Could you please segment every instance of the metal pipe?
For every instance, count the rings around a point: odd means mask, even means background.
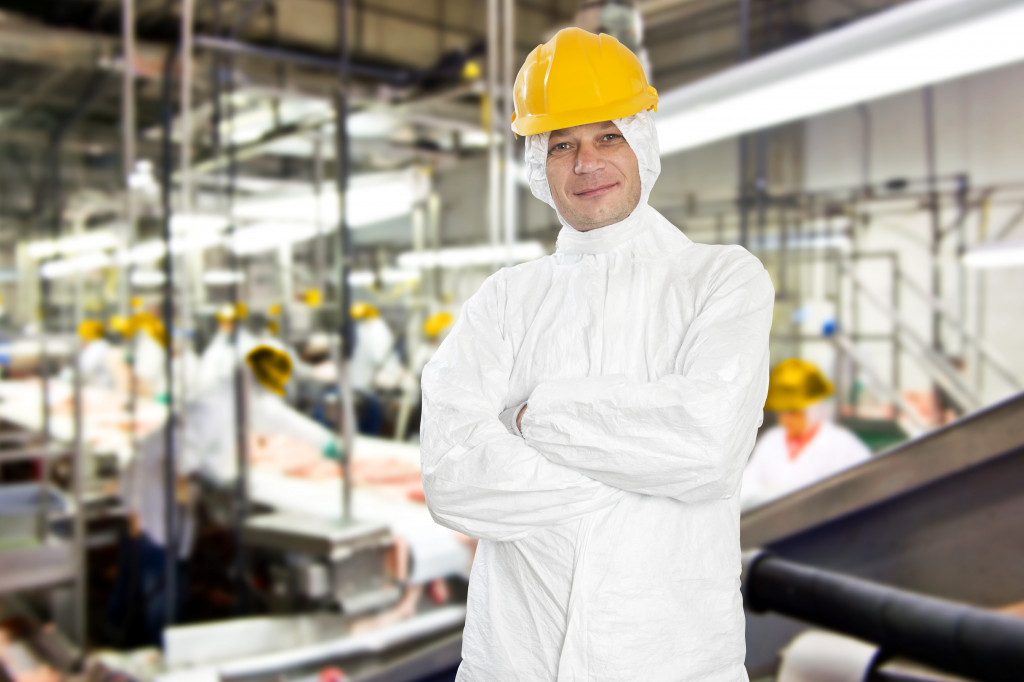
[[[86,529],[86,510],[84,502],[85,472],[86,460],[84,448],[84,438],[82,384],[82,379],[80,365],[81,343],[79,340],[74,358],[72,374],[73,378],[73,401],[74,419],[72,473],[72,486],[75,509],[73,524],[73,558],[75,579],[74,594],[74,635],[79,646],[83,648],[87,646],[87,614],[88,602],[86,597],[87,575],[88,566],[87,562],[85,537]]]
[[[498,90],[498,79],[500,47],[500,38],[498,25],[499,5],[500,0],[487,0],[487,93],[486,98],[488,129],[488,231],[491,245],[496,250],[500,237],[500,222],[501,218],[500,205],[501,177],[500,172],[500,142],[496,130]]]
[[[1020,679],[1020,671],[1024,669],[1024,623],[1019,618],[886,586],[861,579],[792,562],[759,551],[743,555],[743,602],[752,612],[773,612],[843,633],[877,645],[889,655],[904,656],[954,674],[983,682],[1007,682]]]
[[[505,155],[503,168],[504,194],[503,200],[505,241],[507,246],[506,265],[513,266],[512,252],[516,237],[517,220],[516,209],[516,200],[518,185],[513,168],[515,168],[515,153],[517,149],[504,125],[511,115],[510,106],[515,77],[514,60],[515,9],[513,0],[503,0],[502,38],[503,50],[502,66],[503,72],[502,97],[494,101],[503,103],[501,116],[497,117],[494,122],[504,144]]]
[[[119,282],[119,314],[126,318],[131,315],[132,282],[134,263],[127,258],[135,241],[137,208],[131,180],[136,160],[136,146],[135,65],[135,0],[122,0],[122,34],[124,67],[122,75],[122,126],[123,178],[125,190],[125,221],[120,248],[121,262],[126,263]],[[128,364],[129,385],[128,389],[129,435],[131,458],[135,460],[138,450],[137,427],[138,397],[138,385],[135,360],[135,341],[133,335],[124,340],[128,348]]]
[[[136,213],[135,202],[131,184],[131,178],[135,163],[135,128],[136,124],[134,79],[135,71],[135,26],[134,0],[122,0],[122,35],[124,68],[122,74],[121,126],[122,130],[122,168],[125,191],[125,222],[120,250],[122,261],[127,263],[118,288],[118,306],[120,315],[125,316],[129,315],[129,302],[131,295],[131,277],[133,266],[127,259],[130,246],[133,242]]]
[[[933,380],[943,387],[962,408],[968,411],[979,409],[982,403],[977,395],[965,385],[947,359],[936,351],[905,322],[900,318],[898,312],[894,310],[872,291],[867,286],[851,267],[840,258],[837,262],[839,267],[846,270],[855,288],[860,290],[884,315],[894,322],[911,343],[916,346],[922,357],[930,361],[929,374]]]
[[[306,67],[337,72],[340,67],[337,59],[305,53],[254,45],[221,37],[202,35],[196,35],[193,42],[196,47],[233,55],[262,58],[281,63],[288,63]],[[348,62],[344,68],[349,74],[387,82],[399,86],[413,85],[421,80],[421,73],[408,70],[391,70]]]
[[[351,293],[347,275],[351,268],[351,236],[346,216],[349,166],[349,145],[347,128],[350,63],[350,54],[348,42],[347,0],[338,0],[337,20],[338,34],[338,56],[336,64],[340,79],[340,87],[335,96],[336,120],[336,180],[340,205],[339,216],[339,234],[340,256],[338,264],[340,317],[339,390],[339,401],[344,411],[344,418],[340,420],[343,443],[340,459],[342,470],[342,523],[351,523],[351,461],[355,438],[353,396],[349,379],[349,364],[353,353],[355,337],[353,322],[351,318]]]
[[[747,169],[748,163],[750,135],[746,134],[739,137],[739,191],[740,213],[740,228],[739,245],[746,247],[749,240],[749,215]],[[750,55],[750,0],[738,0],[739,13],[738,32],[738,39],[739,49],[738,58],[741,63],[747,61]]]
[[[904,413],[909,421],[923,432],[928,430],[928,425],[920,418],[915,410],[903,397],[898,391],[888,386],[880,374],[874,367],[869,360],[860,350],[845,334],[838,333],[832,337],[837,347],[850,358],[858,368],[868,376],[878,390],[886,396],[898,409]]]
[[[167,418],[164,429],[164,504],[165,546],[164,569],[165,624],[169,626],[174,622],[177,584],[176,573],[178,554],[178,538],[175,526],[175,509],[177,474],[175,432],[176,428],[175,417],[173,370],[173,354],[168,347],[165,356],[165,375],[167,398]],[[173,104],[172,97],[173,67],[179,47],[176,43],[168,52],[164,60],[161,111],[162,135],[161,183],[162,229],[165,248],[162,314],[165,333],[169,336],[173,327],[173,299],[174,275],[171,228],[172,210],[171,206],[172,176],[172,136]]]
[[[981,354],[981,358],[989,363],[1007,382],[1016,391],[1024,390],[1024,386],[1016,375],[1011,369],[1007,360],[987,341],[968,330],[965,324],[957,319],[941,300],[934,297],[922,286],[907,277],[902,282],[922,299],[935,313],[952,325],[964,342],[969,342],[975,345]]]
[[[248,585],[246,579],[248,564],[243,532],[248,513],[248,472],[249,468],[248,447],[248,379],[244,366],[241,328],[243,323],[240,302],[241,291],[240,284],[243,263],[233,248],[237,227],[233,212],[235,196],[235,181],[237,177],[237,162],[234,123],[234,75],[233,60],[230,55],[224,57],[227,77],[226,102],[228,173],[226,188],[227,210],[229,217],[228,242],[233,245],[229,250],[229,269],[236,275],[230,287],[234,318],[230,341],[234,352],[234,370],[233,374],[237,472],[234,522],[236,541],[236,577],[239,593],[238,612],[242,614],[248,613],[250,607]]]
[[[315,134],[314,141],[314,159],[313,170],[315,209],[315,220],[317,233],[316,244],[314,255],[315,281],[322,292],[326,292],[328,287],[326,263],[326,258],[328,251],[327,237],[324,227],[322,211],[324,170],[323,130],[318,129]]]
[[[923,88],[925,146],[927,169],[928,205],[931,222],[930,243],[930,284],[932,296],[941,300],[942,291],[940,253],[942,238],[941,218],[936,177],[937,169],[933,86]],[[937,352],[942,353],[943,349],[941,328],[942,322],[941,315],[934,310],[931,317],[931,345]]]

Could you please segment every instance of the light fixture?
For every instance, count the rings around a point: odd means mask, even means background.
[[[1024,266],[1024,240],[989,242],[977,245],[971,248],[963,254],[962,261],[965,266],[976,269],[1016,267]]]
[[[461,267],[475,265],[490,265],[497,261],[510,260],[516,262],[525,262],[545,255],[545,250],[539,242],[519,242],[510,246],[504,245],[447,248],[435,251],[405,252],[398,257],[399,266],[406,269],[444,267]]]
[[[28,254],[31,258],[38,259],[52,257],[58,254],[78,254],[114,248],[118,243],[117,239],[111,230],[94,230],[89,232],[63,237],[56,240],[42,240],[30,243],[27,248]]]
[[[365,227],[386,220],[410,214],[416,201],[424,197],[429,188],[418,173],[409,170],[396,173],[368,174],[353,177],[347,195],[347,217],[349,226],[353,228]],[[331,191],[320,194],[318,211],[317,196],[310,193],[294,194],[262,199],[237,202],[234,208],[234,217],[238,220],[278,221],[315,223],[319,220],[321,225],[330,226],[338,223],[340,203],[336,192]]]
[[[385,284],[399,284],[408,282],[419,281],[422,275],[417,270],[399,269],[389,269],[382,270],[379,274],[368,270],[350,272],[347,279],[351,286],[359,286],[366,287],[371,285],[378,281],[378,280]]]
[[[244,281],[244,274],[228,270],[209,270],[204,273],[203,278],[204,283],[211,286],[219,286],[237,283]]]
[[[172,214],[171,221],[172,233],[207,232],[218,232],[226,229],[229,223],[227,216],[209,214],[187,213],[178,213]]]
[[[141,288],[147,288],[161,286],[165,281],[165,277],[163,273],[158,270],[152,269],[137,269],[132,271],[131,278],[131,282],[133,286]]]
[[[1024,4],[1019,0],[917,0],[880,13],[663,95],[656,120],[663,154],[692,148],[711,142],[1016,62],[1024,59]]]
[[[236,230],[232,236],[232,250],[239,255],[251,255],[276,249],[284,245],[298,243],[313,238],[316,234],[316,227],[313,223],[305,222],[268,221],[255,224]]]
[[[69,258],[47,262],[40,268],[41,276],[46,279],[55,279],[106,267],[112,264],[111,258],[103,253],[95,252]]]

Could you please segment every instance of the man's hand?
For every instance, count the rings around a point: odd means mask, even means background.
[[[521,426],[522,418],[525,413],[527,406],[525,403],[517,415],[516,422],[517,429],[522,433]]]

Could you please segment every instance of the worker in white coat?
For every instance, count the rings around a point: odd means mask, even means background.
[[[791,358],[780,363],[772,370],[765,409],[778,413],[779,424],[766,431],[758,441],[744,475],[742,486],[742,508],[747,509],[805,487],[871,458],[871,452],[854,434],[827,418],[825,400],[833,394],[834,388],[818,367],[807,361]]]
[[[768,340],[775,291],[762,264],[742,247],[695,244],[647,203],[661,166],[652,112],[657,99],[634,55],[610,37],[567,28],[530,54],[515,83],[513,131],[525,137],[527,174],[533,194],[554,207],[562,226],[553,255],[494,273],[465,304],[451,332],[424,371],[421,452],[425,499],[436,522],[480,540],[470,581],[459,681],[623,680],[733,682],[746,679],[743,605],[740,591],[739,484],[761,420],[768,381]]]
[[[111,344],[105,339],[106,331],[105,325],[98,320],[85,320],[79,325],[78,332],[83,344],[79,356],[79,368],[83,384],[87,386],[112,389],[116,387],[118,378],[118,366],[117,352]]]
[[[384,405],[375,390],[375,380],[380,372],[387,366],[397,364],[394,348],[395,337],[375,306],[364,302],[358,302],[352,305],[350,313],[355,325],[355,339],[353,351],[349,366],[349,379],[351,388],[357,399],[359,411],[358,430],[366,435],[378,435],[382,429],[384,420]]]

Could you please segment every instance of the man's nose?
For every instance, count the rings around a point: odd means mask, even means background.
[[[594,145],[584,144],[580,146],[576,156],[576,161],[574,169],[576,174],[584,174],[591,173],[604,167],[604,160],[602,154]]]

